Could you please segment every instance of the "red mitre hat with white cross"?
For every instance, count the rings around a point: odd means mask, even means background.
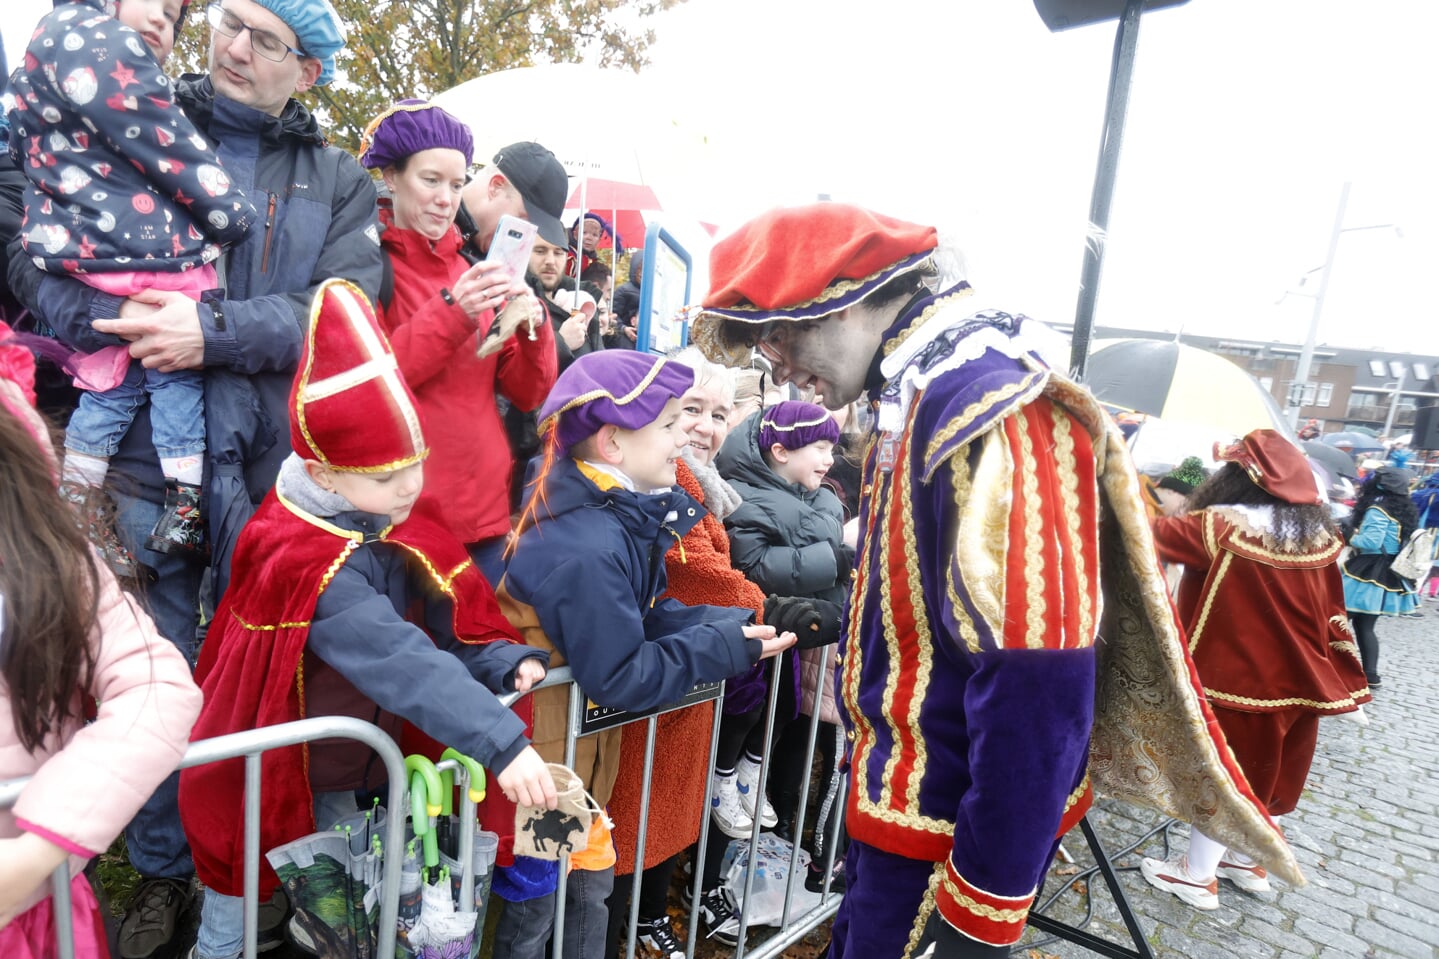
[[[310,321],[290,399],[291,447],[301,456],[342,472],[376,473],[397,470],[422,461],[428,454],[414,397],[400,373],[395,356],[362,289],[347,280],[331,279],[321,285],[312,302]]]

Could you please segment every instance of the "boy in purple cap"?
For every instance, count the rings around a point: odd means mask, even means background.
[[[513,555],[498,593],[502,609],[529,644],[552,651],[551,665],[569,665],[585,696],[597,705],[639,711],[677,701],[697,683],[725,679],[794,644],[795,636],[749,622],[753,611],[683,604],[666,598],[665,552],[705,515],[702,505],[676,486],[675,468],[691,428],[679,399],[693,385],[693,371],[675,362],[632,351],[610,351],[584,355],[561,375],[539,414],[544,463],[529,490]],[[613,850],[606,830],[598,824],[587,850],[571,858],[563,952],[566,959],[603,956],[608,915],[605,902],[613,886]],[[545,882],[527,891],[528,900],[508,903],[496,935],[495,959],[542,956],[553,923],[553,886]],[[573,768],[600,806],[608,801],[618,768],[619,728],[578,740]],[[533,743],[547,760],[563,760],[568,690],[555,687],[535,694]]]
[[[783,401],[750,416],[715,458],[718,470],[740,496],[742,502],[725,520],[734,566],[769,595],[803,597],[819,614],[820,630],[800,632],[808,648],[836,642],[853,562],[853,550],[842,543],[843,510],[835,494],[821,483],[833,462],[833,449],[840,432],[837,422],[826,408],[809,402]],[[715,774],[717,803],[711,811],[719,829],[734,838],[747,837],[758,805],[764,827],[776,826],[780,817],[759,789],[759,770],[764,741],[763,710],[759,705],[750,712],[727,716],[722,729]],[[796,672],[785,668],[776,676],[780,686],[774,730],[776,740],[796,713],[798,702]],[[797,791],[798,781],[783,764],[777,764],[774,794]],[[792,811],[785,809],[786,822],[792,821]]]

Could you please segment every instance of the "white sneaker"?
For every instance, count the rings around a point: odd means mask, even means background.
[[[711,814],[716,827],[728,837],[738,839],[748,838],[751,834],[753,823],[752,817],[745,809],[739,797],[735,773],[725,777],[715,774],[713,778],[713,796],[711,802]]]
[[[1256,864],[1244,865],[1221,859],[1216,871],[1216,877],[1228,879],[1245,892],[1269,892],[1272,888],[1264,868]]]
[[[740,802],[752,822],[755,815],[756,795],[758,793],[759,765],[742,757],[736,764],[735,780]],[[762,807],[760,815],[761,827],[771,828],[777,825],[778,819],[776,812],[766,797],[761,796]]]
[[[1155,888],[1171,893],[1194,908],[1206,911],[1216,910],[1219,904],[1217,895],[1218,883],[1217,877],[1204,882],[1193,879],[1190,875],[1187,864],[1187,857],[1181,857],[1177,860],[1161,861],[1146,857],[1141,860],[1141,871],[1145,879]]]
[[[1338,714],[1338,718],[1342,720],[1349,721],[1361,726],[1368,726],[1370,722],[1362,704],[1352,711]]]

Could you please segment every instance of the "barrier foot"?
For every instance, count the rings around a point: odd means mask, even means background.
[[[1078,823],[1095,859],[1098,871],[1102,875],[1130,936],[1133,948],[1104,939],[1082,929],[1036,912],[1031,912],[1028,919],[1029,926],[1111,959],[1153,959],[1153,954],[1102,843],[1086,816]]]

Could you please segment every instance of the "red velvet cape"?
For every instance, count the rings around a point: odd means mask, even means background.
[[[302,719],[306,714],[302,655],[318,597],[352,551],[360,545],[362,536],[327,524],[291,507],[272,490],[242,531],[232,563],[233,578],[202,647],[195,675],[204,693],[205,704],[192,732],[192,741]],[[244,759],[238,758],[182,770],[180,785],[180,813],[200,881],[224,895],[242,896],[244,837]],[[518,639],[500,612],[493,593],[460,543],[439,518],[439,512],[423,496],[406,522],[383,531],[380,540],[395,544],[426,569],[437,587],[454,600],[454,633],[466,644]],[[270,750],[262,754],[261,854],[316,830],[305,745]],[[261,855],[260,897],[269,898],[279,880]]]

